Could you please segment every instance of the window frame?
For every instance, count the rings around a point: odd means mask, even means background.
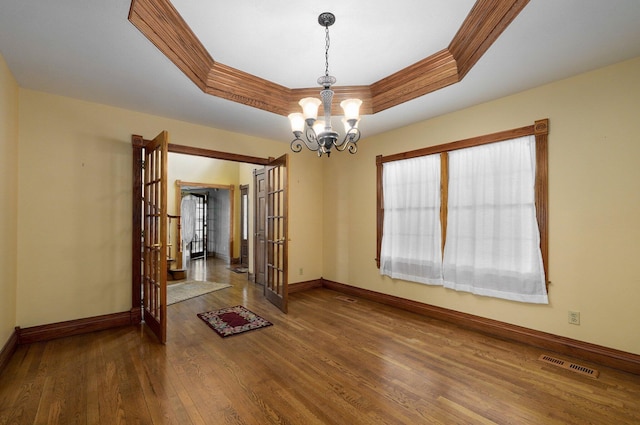
[[[533,125],[499,132],[420,149],[385,156],[381,155],[376,156],[376,191],[377,195],[376,216],[377,230],[376,265],[380,269],[380,257],[382,241],[384,217],[384,197],[382,179],[383,164],[389,162],[435,154],[440,154],[441,162],[441,206],[442,250],[446,241],[448,194],[448,152],[461,149],[499,142],[525,136],[535,135],[536,145],[535,207],[540,234],[540,248],[542,257],[546,283],[548,288],[549,278],[548,257],[549,253],[548,232],[548,147],[549,119],[536,120]]]

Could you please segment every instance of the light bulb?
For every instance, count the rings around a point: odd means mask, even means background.
[[[304,130],[305,122],[304,117],[302,113],[293,113],[288,115],[288,117],[290,121],[292,132],[303,132]]]
[[[346,99],[340,103],[340,105],[344,111],[345,119],[350,120],[358,120],[359,116],[359,109],[362,103],[361,99]]]
[[[318,99],[309,97],[310,98],[304,98],[299,101],[299,103],[303,110],[304,120],[316,120],[318,113],[318,109],[322,102]]]

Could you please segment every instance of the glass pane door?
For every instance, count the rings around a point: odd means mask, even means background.
[[[207,236],[207,194],[198,194],[192,193],[196,200],[195,219],[195,229],[194,236],[189,246],[191,259],[202,258],[206,258],[206,254],[207,246],[206,242]]]

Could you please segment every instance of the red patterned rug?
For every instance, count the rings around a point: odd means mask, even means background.
[[[242,306],[237,306],[196,314],[201,319],[219,335],[224,338],[230,336],[265,327],[273,324]]]

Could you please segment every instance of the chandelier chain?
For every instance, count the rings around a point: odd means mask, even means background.
[[[330,43],[329,28],[328,26],[329,25],[325,26],[325,35],[326,33],[325,40],[325,76],[329,76],[329,51]]]

